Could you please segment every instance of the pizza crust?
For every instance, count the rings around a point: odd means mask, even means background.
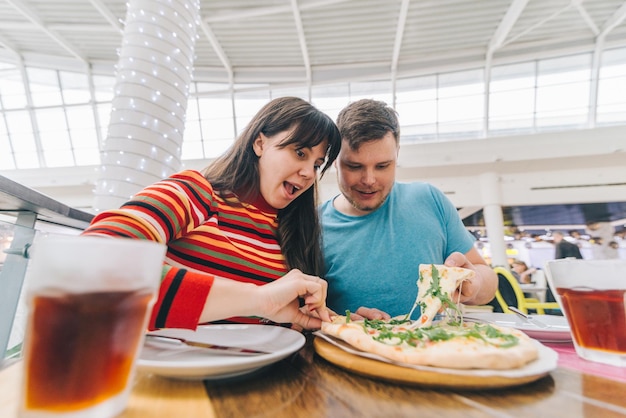
[[[364,321],[355,321],[346,323],[346,316],[337,316],[332,323],[323,322],[321,331],[328,335],[341,339],[359,350],[379,355],[392,361],[414,365],[429,366],[458,369],[511,369],[521,367],[538,357],[538,351],[532,340],[525,334],[519,330],[491,325],[501,332],[511,334],[518,338],[518,344],[510,347],[501,347],[490,345],[479,339],[467,337],[457,337],[450,340],[430,342],[424,347],[414,347],[407,344],[391,345],[380,342],[373,339],[374,332],[365,330]],[[474,325],[465,323],[462,327],[469,327]]]

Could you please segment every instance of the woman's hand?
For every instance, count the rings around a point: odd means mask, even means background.
[[[330,313],[325,304],[327,292],[327,282],[318,277],[305,274],[295,268],[281,278],[265,285],[257,287],[260,311],[258,315],[279,323],[292,323],[305,329],[319,329],[322,321],[330,321]],[[304,300],[304,306],[300,309],[299,299]]]
[[[330,321],[330,314],[325,304],[327,293],[327,282],[319,277],[307,275],[298,270],[292,270],[284,276],[277,280],[261,286],[249,283],[243,283],[233,280],[216,277],[200,317],[199,323],[209,322],[236,316],[257,316],[279,323],[293,323],[295,328],[314,329],[320,329],[322,320]],[[304,300],[304,305],[300,310],[300,299]]]

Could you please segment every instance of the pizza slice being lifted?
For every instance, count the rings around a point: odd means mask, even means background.
[[[419,265],[418,294],[414,307],[408,315],[409,319],[415,307],[419,306],[421,310],[421,315],[415,325],[417,327],[430,327],[436,314],[444,307],[456,309],[456,303],[452,300],[452,296],[456,290],[465,281],[472,278],[476,275],[473,270],[456,267],[448,267],[444,265],[426,264]]]

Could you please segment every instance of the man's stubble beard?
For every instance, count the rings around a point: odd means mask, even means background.
[[[351,198],[350,192],[349,194],[344,187],[340,186],[340,191],[351,206],[358,211],[370,213],[376,210],[381,207],[385,200],[383,199],[372,206],[363,206],[359,205],[357,200]]]

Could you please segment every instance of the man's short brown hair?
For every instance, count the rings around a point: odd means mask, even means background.
[[[341,110],[337,118],[337,125],[341,134],[342,140],[346,142],[350,149],[357,150],[362,143],[383,138],[390,131],[393,135],[397,144],[399,144],[400,132],[400,127],[397,112],[384,102],[371,99],[362,99],[350,104]]]

